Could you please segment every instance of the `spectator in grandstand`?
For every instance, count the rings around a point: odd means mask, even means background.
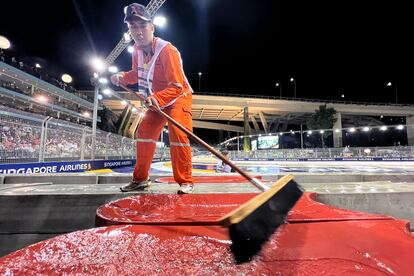
[[[3,50],[1,48],[0,51],[0,60],[3,62],[5,62],[5,54]]]
[[[11,60],[12,66],[17,67],[17,61],[15,57],[12,57]]]
[[[234,172],[234,171],[229,165],[225,163],[221,160],[216,164],[216,172],[223,172],[227,173]],[[227,158],[225,159],[229,159],[229,151],[225,149],[223,150],[221,150],[222,155],[223,155]]]
[[[154,27],[151,16],[144,6],[134,3],[127,6],[124,10],[125,16],[124,21],[127,25],[135,42],[132,61],[132,70],[125,72],[121,72],[111,76],[111,81],[115,86],[120,83],[125,85],[138,83],[138,92],[146,98],[145,105],[149,107],[138,128],[137,159],[132,181],[127,185],[121,187],[121,191],[126,192],[136,190],[146,190],[150,185],[149,172],[157,141],[163,128],[167,121],[154,110],[159,108],[169,115],[188,129],[192,130],[192,90],[184,74],[180,53],[171,43],[154,36]],[[170,151],[175,181],[180,185],[179,194],[192,193],[193,189],[192,165],[190,144],[187,135],[172,125],[169,126]]]

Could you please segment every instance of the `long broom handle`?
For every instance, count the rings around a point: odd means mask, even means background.
[[[223,155],[193,133],[163,111],[155,107],[152,110],[156,112],[165,118],[174,125],[189,136],[194,140],[205,148],[210,152],[227,164],[233,169],[243,176],[255,186],[262,191],[268,190],[269,188],[257,179],[249,175],[249,174],[242,170],[229,160]],[[121,84],[119,85],[128,92],[135,94],[142,102],[146,101],[144,97],[138,93]]]

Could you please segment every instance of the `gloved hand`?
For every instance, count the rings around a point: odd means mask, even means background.
[[[160,110],[160,108],[158,102],[153,96],[150,96],[146,98],[144,103],[148,108],[152,110],[156,110],[156,109]]]
[[[112,75],[110,79],[112,83],[113,84],[117,86],[119,86],[120,83],[123,83],[123,75],[122,73],[118,73],[113,75]]]

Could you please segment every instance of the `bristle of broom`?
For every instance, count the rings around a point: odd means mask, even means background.
[[[290,180],[287,184],[253,212],[238,223],[230,225],[229,229],[230,237],[232,241],[231,250],[238,264],[250,261],[252,257],[259,253],[262,247],[276,230],[279,227],[283,224],[288,213],[303,194],[303,190],[295,181]]]

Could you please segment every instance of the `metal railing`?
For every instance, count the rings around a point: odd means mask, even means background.
[[[92,128],[74,124],[46,116],[24,112],[1,106],[0,111],[0,163],[15,163],[82,160],[90,160],[92,156]],[[414,146],[394,146],[392,147],[360,147],[285,149],[269,149],[246,152],[235,150],[231,152],[231,158],[319,158],[356,157],[360,158],[371,157],[396,158],[414,157]],[[116,159],[134,159],[136,151],[136,140],[103,131],[97,131],[95,154],[95,158],[107,160]],[[168,147],[157,147],[154,158],[166,160],[170,158]],[[205,150],[192,147],[193,155],[209,155]]]
[[[74,124],[61,120],[46,116],[24,112],[1,106],[0,111],[0,163],[44,162],[53,161],[90,160],[92,155],[92,132],[91,128]],[[97,141],[95,149],[95,159],[124,159],[135,158],[136,141],[132,139],[111,133],[101,131],[97,131]]]
[[[375,157],[384,158],[414,158],[414,146],[399,146],[397,147],[354,147],[332,148],[297,149],[279,149],[257,150],[248,152],[240,151],[230,151],[230,155],[232,159],[250,158],[253,159],[287,159],[310,158],[308,159],[317,158],[377,158]]]

